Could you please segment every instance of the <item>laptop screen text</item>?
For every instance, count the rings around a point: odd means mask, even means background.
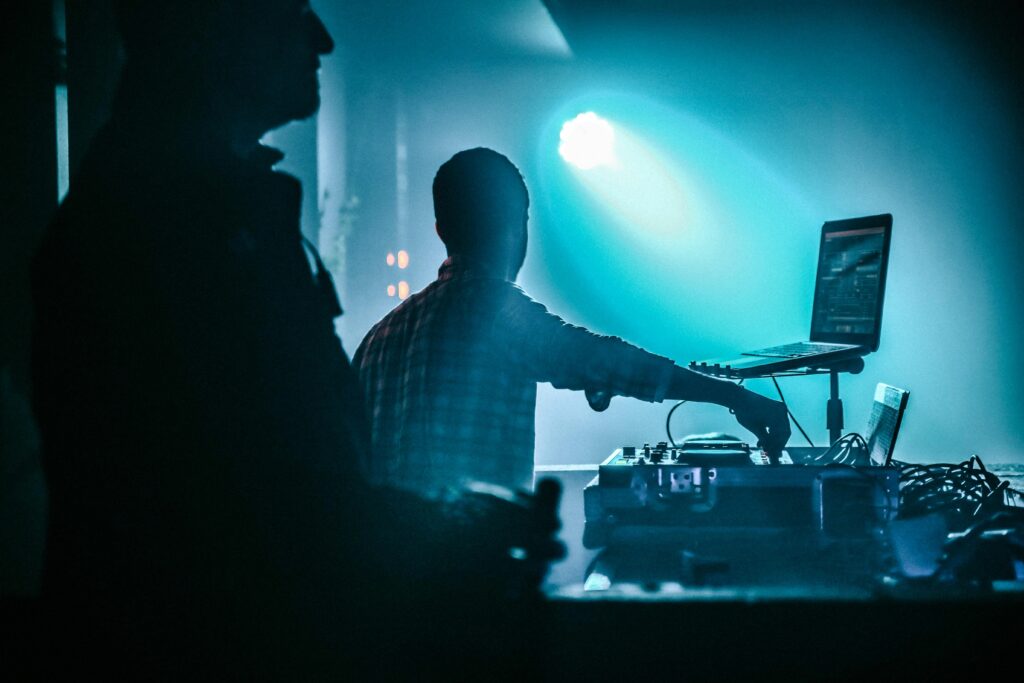
[[[883,255],[885,244],[885,226],[824,232],[820,253],[812,319],[812,339],[835,339],[840,336],[862,337],[877,334],[879,302],[884,284]]]

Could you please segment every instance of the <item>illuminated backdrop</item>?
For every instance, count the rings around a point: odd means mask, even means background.
[[[915,460],[956,460],[977,452],[989,461],[1024,461],[1015,444],[1024,422],[1018,396],[1024,373],[1021,276],[1022,237],[1020,94],[1014,67],[980,29],[1003,21],[993,14],[979,24],[969,11],[947,13],[928,3],[691,3],[662,16],[632,18],[624,9],[568,42],[573,51],[514,57],[461,52],[440,21],[416,25],[428,47],[413,40],[367,45],[363,61],[348,63],[349,186],[368,188],[347,267],[345,345],[353,350],[366,329],[398,301],[384,290],[397,276],[384,263],[386,252],[407,248],[411,259],[403,276],[415,292],[433,279],[444,252],[433,231],[430,183],[436,168],[457,150],[484,144],[507,154],[522,168],[531,192],[531,244],[521,283],[528,292],[571,321],[615,335],[681,362],[807,337],[820,226],[826,220],[889,212],[895,219],[881,349],[869,358],[863,375],[841,378],[848,429],[862,429],[877,381],[911,389],[910,407],[896,455]],[[597,462],[619,444],[662,439],[667,408],[616,398],[607,413],[592,414],[582,396],[561,394],[542,387],[538,411],[537,462]],[[559,151],[562,124],[588,111],[610,122],[614,140],[614,157],[587,170],[568,164]],[[825,441],[826,378],[803,378],[782,383],[797,415],[818,443]],[[405,243],[397,244],[394,203],[371,212],[372,195],[395,177],[396,138],[370,126],[399,122],[403,137],[398,166],[408,182],[401,200]],[[715,407],[687,406],[676,415],[677,433],[737,428],[728,413]],[[396,93],[387,116],[356,116],[363,101],[377,102],[386,86]],[[380,176],[359,178],[374,163],[383,167]],[[772,385],[754,382],[754,389],[771,394]],[[356,274],[363,260],[377,271]]]

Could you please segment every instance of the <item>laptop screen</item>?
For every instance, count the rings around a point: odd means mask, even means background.
[[[823,225],[812,317],[811,341],[817,341],[863,345],[878,350],[892,219],[891,215],[886,215],[830,222]]]
[[[896,440],[909,397],[909,392],[880,382],[876,388],[872,410],[864,436],[867,442],[871,464],[881,466],[890,464]]]

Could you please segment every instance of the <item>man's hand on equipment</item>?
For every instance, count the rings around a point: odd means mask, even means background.
[[[758,446],[764,449],[773,462],[777,462],[782,449],[787,443],[791,433],[787,409],[784,404],[743,388],[738,394],[736,401],[730,408],[740,424],[758,437]]]

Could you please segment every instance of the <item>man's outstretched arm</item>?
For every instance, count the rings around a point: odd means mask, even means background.
[[[538,380],[550,382],[554,387],[586,391],[592,406],[600,410],[613,395],[628,396],[646,401],[683,400],[712,403],[728,408],[740,424],[757,436],[759,445],[776,456],[789,439],[790,431],[785,405],[727,381],[712,378],[678,366],[668,359],[649,353],[618,338],[599,335],[567,323],[516,288],[505,312],[505,321],[518,355]]]

